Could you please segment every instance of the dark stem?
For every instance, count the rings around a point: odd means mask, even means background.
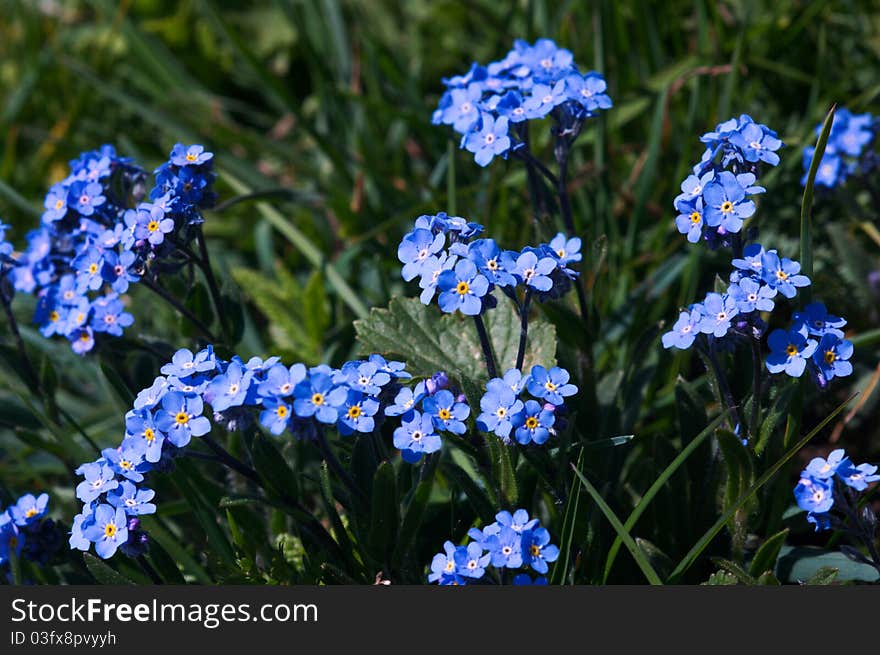
[[[710,365],[711,372],[715,378],[716,383],[724,405],[730,411],[733,423],[733,433],[738,434],[737,429],[742,427],[742,422],[738,407],[735,402],[725,374],[717,358],[715,351],[714,343],[710,341],[705,350],[706,357]]]
[[[762,369],[761,362],[760,341],[752,337],[751,342],[753,373],[753,392],[752,399],[751,418],[749,428],[752,437],[757,437],[759,430],[760,409],[762,392],[761,383],[762,379],[761,377]]]
[[[215,441],[208,435],[203,435],[200,439],[215,453],[220,461],[245,477],[253,481],[262,487],[263,486],[262,479],[256,471],[224,449],[220,444]]]
[[[324,431],[320,431],[315,441],[321,453],[322,458],[328,466],[343,482],[352,494],[360,501],[366,503],[367,497],[354,480],[335,455],[329,445],[323,432]]]
[[[558,187],[558,181],[556,176],[541,162],[531,154],[527,147],[525,147],[514,151],[514,155],[526,162],[529,166],[533,166],[537,170],[542,173],[549,183],[554,187]]]
[[[521,326],[519,343],[516,362],[516,369],[521,370],[523,365],[527,343],[528,329],[528,314],[532,293],[530,289],[527,289],[525,295],[523,303],[520,312]]]
[[[162,298],[191,322],[195,326],[213,343],[217,343],[217,338],[205,324],[178,300],[166,290],[145,276],[141,282],[149,289]]]
[[[222,297],[211,265],[209,253],[201,226],[198,226],[196,233],[196,238],[200,253],[199,264],[205,276],[209,288],[209,292],[211,296],[225,342],[229,342]]]
[[[560,211],[564,224],[570,235],[576,234],[567,183],[568,153],[568,148],[566,144],[557,147],[556,151],[559,174],[555,185],[559,199]],[[562,141],[562,136],[558,138]]]
[[[490,378],[497,378],[497,372],[494,357],[488,335],[481,315],[478,314],[473,317],[483,353],[488,373]]]

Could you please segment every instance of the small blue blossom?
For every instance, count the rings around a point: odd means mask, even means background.
[[[543,292],[549,291],[552,287],[553,283],[549,275],[558,266],[552,257],[539,257],[535,252],[528,250],[519,255],[511,271],[515,277],[528,287]]]
[[[119,487],[107,495],[108,502],[114,507],[123,509],[126,515],[133,516],[152,514],[156,512],[156,505],[150,502],[155,497],[155,491],[151,489],[139,488],[129,481],[123,481]]]
[[[260,423],[270,431],[273,435],[280,435],[287,427],[292,414],[291,406],[279,398],[275,397],[265,398],[262,403],[264,408],[259,417]]]
[[[577,386],[569,383],[570,375],[566,370],[558,366],[547,369],[540,365],[534,365],[531,370],[527,387],[530,394],[555,405],[560,405],[564,403],[564,398],[576,394],[578,390]]]
[[[436,582],[441,585],[457,585],[464,584],[464,581],[458,570],[455,559],[455,556],[458,549],[451,541],[444,542],[444,552],[434,556],[431,565],[431,572],[428,577],[428,582]]]
[[[32,494],[26,494],[18,499],[17,502],[8,508],[8,512],[10,517],[15,524],[22,527],[30,525],[38,521],[46,514],[49,498],[48,493],[43,493],[36,497]]]
[[[830,479],[826,480],[810,478],[811,477],[801,477],[794,490],[794,494],[798,505],[803,510],[819,514],[829,511],[832,507],[834,503],[832,483]]]
[[[855,466],[847,459],[836,471],[839,478],[848,486],[858,491],[865,491],[871,483],[880,481],[880,475],[876,475],[879,467],[866,463]]]
[[[483,548],[477,543],[472,542],[465,548],[456,550],[453,557],[458,573],[463,577],[475,579],[481,578],[485,573],[485,567],[489,565],[491,558],[490,554],[484,554]]]
[[[513,428],[512,418],[521,412],[524,408],[523,403],[510,388],[505,385],[501,388],[496,390],[488,390],[481,398],[480,405],[482,412],[477,419],[477,427],[482,431],[495,433],[499,437],[507,441]]]
[[[690,348],[700,331],[699,327],[703,317],[699,309],[693,309],[690,311],[684,311],[680,312],[679,317],[671,330],[663,335],[661,340],[664,348],[671,348],[686,349]]]
[[[841,338],[844,336],[841,330],[847,323],[846,319],[836,316],[828,314],[827,310],[824,304],[820,302],[812,302],[805,307],[803,312],[795,312],[793,315],[793,322],[804,324],[810,335],[820,337],[826,334],[833,334]]]
[[[548,441],[555,419],[555,415],[535,400],[526,400],[523,410],[512,417],[512,426],[516,428],[515,433],[516,440],[522,445],[533,443],[540,445]]]
[[[150,412],[142,410],[135,410],[126,415],[126,436],[142,440],[144,445],[143,457],[146,462],[155,463],[161,459],[162,449],[166,437],[157,427]]]
[[[128,531],[125,511],[121,508],[115,508],[106,504],[101,504],[94,511],[93,523],[84,531],[84,536],[95,544],[98,555],[105,559],[113,556],[118,548],[128,540]]]
[[[489,164],[495,156],[507,153],[511,146],[511,141],[508,135],[508,120],[504,115],[496,119],[490,114],[482,112],[480,116],[480,128],[466,135],[463,140],[464,147],[469,151],[475,154],[475,160],[477,164],[484,167]]]
[[[481,299],[488,291],[489,285],[486,277],[478,272],[474,263],[466,259],[458,262],[453,270],[443,270],[438,277],[437,285],[440,292],[438,303],[443,312],[452,313],[458,310],[467,315],[479,315],[482,309]]]
[[[111,491],[117,487],[119,483],[115,478],[117,476],[111,467],[102,462],[87,463],[76,470],[77,474],[83,475],[85,479],[76,486],[76,495],[78,499],[88,504],[102,494]]]
[[[205,400],[210,403],[214,411],[224,411],[232,407],[240,406],[244,403],[253,382],[253,371],[247,369],[240,362],[232,361],[224,373],[215,377],[208,385],[205,394]]]
[[[338,428],[341,435],[349,435],[355,432],[366,433],[372,432],[375,427],[374,416],[380,407],[378,401],[356,390],[349,390],[347,396],[340,409]]]
[[[796,289],[802,287],[810,285],[810,281],[808,277],[800,274],[800,263],[787,258],[780,258],[776,252],[772,250],[765,253],[762,258],[762,279],[769,285],[787,298],[793,298],[796,294]]]
[[[304,418],[315,417],[320,423],[331,424],[336,423],[339,417],[340,408],[346,400],[348,393],[347,387],[336,385],[330,375],[322,372],[310,372],[310,375],[295,387],[294,392],[295,397],[293,406],[295,414],[299,417]]]
[[[393,431],[393,445],[402,451],[407,451],[418,460],[422,454],[429,454],[440,450],[442,443],[440,436],[435,433],[432,417],[427,414],[422,414],[417,411],[413,410],[409,418],[404,417],[400,426]]]
[[[155,416],[156,424],[165,435],[168,441],[179,448],[186,446],[193,436],[197,437],[202,436],[210,431],[210,421],[202,415],[203,409],[203,400],[197,395],[187,396],[180,392],[172,391],[163,397],[161,403],[161,409]]]
[[[425,398],[422,402],[424,412],[430,416],[438,430],[448,431],[457,434],[464,434],[466,430],[464,420],[470,415],[470,408],[465,402],[457,402],[450,390],[443,389],[432,395]]]
[[[397,255],[399,260],[403,263],[402,274],[404,280],[409,281],[422,274],[422,270],[431,255],[436,255],[444,248],[446,240],[444,233],[433,234],[429,229],[417,228],[405,236],[398,248]]]
[[[773,374],[784,372],[793,377],[800,377],[805,369],[807,361],[813,354],[818,345],[816,341],[807,338],[806,330],[802,328],[789,330],[777,329],[770,333],[768,342],[771,352],[766,359],[766,368]]]
[[[729,232],[739,232],[745,219],[753,215],[755,211],[755,205],[753,201],[746,199],[745,190],[733,174],[727,171],[722,171],[706,187],[703,192],[703,197],[705,205],[705,221],[708,226],[720,226]]]
[[[849,376],[853,370],[852,364],[848,361],[852,355],[854,350],[852,343],[831,332],[827,332],[821,338],[813,355],[815,366],[828,381],[837,377]]]
[[[557,546],[550,543],[550,534],[544,527],[538,527],[524,532],[523,531],[521,544],[523,564],[530,567],[538,573],[544,574],[548,573],[548,563],[555,562],[559,555],[559,550]]]
[[[752,278],[746,277],[731,285],[728,289],[728,293],[734,300],[739,313],[748,313],[754,311],[772,311],[775,305],[773,298],[778,294],[775,289]]]
[[[416,408],[418,404],[426,395],[425,385],[424,382],[419,382],[414,389],[407,387],[402,387],[395,396],[393,404],[389,405],[385,408],[385,416],[406,416]]]
[[[170,162],[177,166],[201,165],[211,160],[214,155],[210,152],[206,152],[203,146],[198,144],[189,146],[178,143],[173,146],[170,156]]]
[[[482,545],[489,551],[492,565],[499,568],[509,568],[514,569],[519,568],[523,565],[522,542],[522,535],[508,527],[502,527],[497,533],[488,537]]]
[[[717,338],[724,337],[730,328],[732,319],[739,313],[736,300],[729,294],[713,293],[708,293],[702,304],[700,327],[701,333],[711,334]]]

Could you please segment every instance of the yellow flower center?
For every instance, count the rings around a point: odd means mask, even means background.
[[[491,260],[487,260],[487,264],[486,265],[488,269],[492,271],[495,271],[499,268],[498,263],[496,259],[489,259]]]
[[[442,420],[448,420],[453,417],[452,416],[450,411],[446,408],[441,408],[438,412],[438,417]]]
[[[690,219],[693,224],[697,224],[700,223],[701,219],[701,215],[699,212],[695,211],[690,215]]]
[[[530,554],[534,557],[536,557],[540,555],[541,550],[539,546],[535,544],[532,544],[529,550]]]
[[[32,518],[32,517],[37,515],[38,513],[37,509],[33,507],[32,507],[25,512],[25,517],[28,518]]]
[[[152,233],[153,232],[157,231],[159,228],[159,223],[156,221],[150,221],[147,226],[148,231]]]
[[[192,153],[188,153],[185,157],[188,162],[192,162],[197,161],[198,157],[197,155]]]
[[[154,430],[150,428],[145,428],[143,435],[144,439],[149,443],[152,443],[155,439],[155,434]]]
[[[181,411],[176,414],[174,418],[175,422],[179,425],[186,425],[188,422],[190,417],[186,412]]]
[[[526,428],[532,430],[536,429],[539,424],[537,417],[531,416],[526,419],[525,424]]]
[[[319,406],[323,404],[325,400],[324,395],[320,393],[314,393],[310,401],[315,405]]]
[[[729,213],[733,211],[733,203],[729,201],[725,201],[721,206],[720,208],[723,214],[724,213]]]
[[[454,571],[455,567],[454,561],[450,560],[449,560],[445,566],[445,570],[446,572],[450,572]]]
[[[784,271],[780,269],[776,272],[776,276],[779,280],[784,281],[788,279],[788,274]]]
[[[56,210],[60,210],[64,205],[65,204],[64,201],[59,199],[60,200],[57,200],[55,204],[55,208]]]
[[[496,413],[499,418],[504,418],[506,415],[506,409],[502,407],[501,407],[497,409]]]
[[[798,354],[798,348],[793,344],[789,344],[786,349],[786,354],[790,357],[794,356]]]
[[[92,274],[94,274],[98,272],[98,267],[97,263],[93,263],[89,265],[88,271]]]
[[[829,350],[824,353],[824,361],[829,364],[832,364],[836,359],[836,355],[834,351]]]
[[[88,332],[83,332],[80,336],[80,340],[84,342],[86,342],[90,340],[90,336]]]
[[[53,310],[49,315],[50,321],[55,322],[57,322],[60,318],[60,314],[56,311]]]
[[[553,382],[549,380],[544,384],[546,390],[551,391],[555,391],[558,387],[558,385]]]
[[[129,470],[133,468],[133,464],[130,460],[121,459],[119,465],[120,463],[120,467],[126,470]]]
[[[566,254],[564,249],[560,249],[555,252],[560,259],[565,257],[565,253]]]
[[[358,419],[362,412],[360,405],[352,405],[347,412],[348,417],[352,419]]]
[[[286,417],[288,412],[287,407],[283,405],[279,405],[276,409],[276,415],[280,418],[284,418]]]
[[[468,282],[462,281],[457,284],[456,288],[456,292],[460,295],[464,295],[468,294],[470,289]]]
[[[113,523],[109,523],[105,525],[104,531],[106,538],[113,538],[117,531],[117,526]]]

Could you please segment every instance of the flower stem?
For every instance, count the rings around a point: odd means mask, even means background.
[[[10,328],[21,356],[24,371],[26,375],[32,383],[32,387],[41,400],[45,402],[45,395],[33,365],[29,357],[15,317],[8,299],[4,295],[0,300],[9,323]]]
[[[203,435],[200,439],[215,453],[220,461],[245,477],[253,481],[262,487],[263,483],[261,478],[255,470],[234,456],[208,435]]]
[[[178,300],[166,290],[155,282],[144,276],[142,283],[149,289],[162,298],[187,319],[197,328],[214,344],[218,341],[216,337],[206,325]]]
[[[704,355],[704,361],[707,365],[707,369],[713,376],[723,405],[729,410],[732,418],[733,426],[733,432],[738,435],[738,429],[742,427],[742,422],[738,407],[735,402],[724,372],[717,358],[715,351],[714,343],[710,341],[706,347],[698,350]]]
[[[331,470],[339,477],[355,498],[366,504],[367,499],[364,493],[357,484],[335,455],[329,445],[323,432],[324,431],[320,431],[315,441],[321,453],[323,459]]]
[[[532,295],[531,289],[527,289],[525,295],[523,303],[520,312],[521,326],[519,343],[516,362],[516,369],[520,370],[523,365],[527,343],[528,327],[528,317],[529,307]]]
[[[488,373],[490,378],[497,378],[497,371],[495,361],[488,335],[481,315],[478,314],[473,317],[483,353]]]
[[[207,246],[201,226],[198,226],[196,233],[196,238],[199,249],[199,257],[200,267],[204,273],[215,310],[217,314],[219,324],[226,343],[232,345],[229,341],[229,333],[227,327],[221,293],[215,277],[213,271]]]
[[[753,373],[753,388],[751,414],[751,419],[749,425],[749,431],[752,437],[757,438],[759,431],[760,410],[762,393],[761,383],[762,379],[761,375],[762,371],[761,362],[760,341],[752,337],[751,342]]]

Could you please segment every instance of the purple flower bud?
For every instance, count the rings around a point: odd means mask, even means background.
[[[429,379],[425,381],[426,389],[431,396],[440,390],[445,389],[449,386],[449,380],[447,374],[442,371],[438,371]]]

